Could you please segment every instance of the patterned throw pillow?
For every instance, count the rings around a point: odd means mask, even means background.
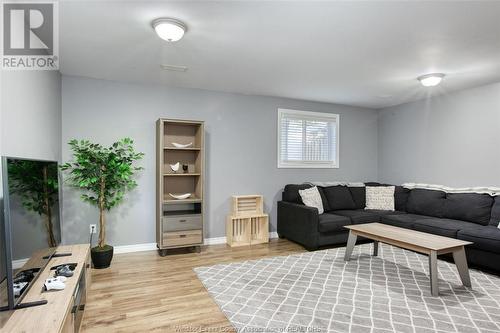
[[[313,207],[314,207],[318,209],[318,213],[321,214],[324,212],[321,196],[317,187],[315,186],[310,188],[298,191],[301,197],[303,202],[306,206]]]
[[[365,209],[371,209],[382,210],[395,211],[395,202],[394,198],[395,186],[378,186],[374,187],[366,186],[366,205]]]

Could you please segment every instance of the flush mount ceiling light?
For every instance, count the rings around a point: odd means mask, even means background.
[[[170,18],[160,18],[153,21],[152,25],[156,32],[159,37],[169,42],[174,42],[180,40],[183,36],[187,29],[186,25],[182,22],[178,20]]]
[[[422,75],[417,78],[423,86],[427,87],[431,87],[436,86],[440,83],[445,76],[445,74],[441,73],[432,73],[430,74]]]

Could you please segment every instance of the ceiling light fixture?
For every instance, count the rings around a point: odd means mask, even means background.
[[[181,39],[187,30],[186,25],[182,22],[178,20],[170,18],[160,18],[153,21],[152,25],[156,32],[159,37],[169,42],[175,42]]]
[[[442,79],[446,76],[442,73],[432,73],[430,74],[422,75],[417,78],[423,86],[427,87],[431,87],[436,86],[441,83]]]

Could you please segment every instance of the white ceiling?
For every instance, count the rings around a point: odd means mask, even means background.
[[[421,1],[409,2],[328,2],[298,1],[292,2],[222,1],[67,1],[60,3],[60,46],[61,72],[64,74],[131,82],[159,83],[174,86],[261,95],[277,96],[378,108],[423,98],[431,91],[441,93],[476,86],[500,80],[500,1],[480,2]],[[184,21],[189,27],[185,37],[177,43],[167,43],[157,37],[150,24],[157,17],[172,17]],[[448,74],[441,86],[431,89],[421,87],[415,78],[419,75],[436,71]],[[160,70],[160,64],[181,65],[190,67],[185,73]]]

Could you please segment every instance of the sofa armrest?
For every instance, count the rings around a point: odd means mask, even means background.
[[[317,249],[319,245],[319,233],[318,229],[319,223],[319,216],[317,208],[305,206],[305,205],[282,201],[278,201],[277,228],[278,233],[281,237],[285,237],[300,244],[304,245],[307,249],[312,250]]]

